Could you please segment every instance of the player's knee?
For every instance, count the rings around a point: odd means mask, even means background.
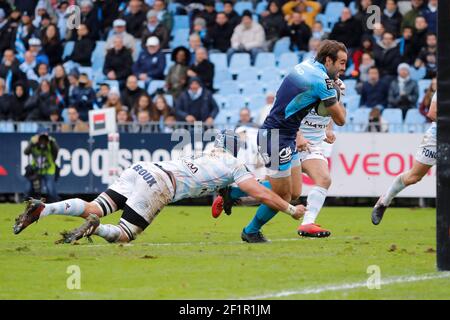
[[[332,181],[330,176],[322,176],[324,177],[320,177],[316,184],[319,186],[324,188],[327,189],[331,186]]]
[[[406,185],[410,185],[415,184],[422,180],[422,175],[412,174],[405,178],[403,178],[405,186]]]
[[[103,217],[103,212],[100,207],[95,203],[97,202],[92,201],[88,203],[87,203],[84,211],[85,211],[86,214],[94,214],[100,218]]]

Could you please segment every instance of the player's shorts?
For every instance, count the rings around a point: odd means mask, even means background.
[[[137,219],[142,222],[137,226],[144,230],[148,226],[162,209],[166,205],[171,202],[174,196],[174,188],[169,175],[164,171],[155,165],[147,162],[139,162],[134,164],[123,172],[120,177],[108,188],[127,198],[125,205],[129,207],[143,219]],[[129,223],[136,224],[133,220]]]
[[[271,142],[272,135],[270,129],[260,129],[258,136],[258,148],[267,169],[267,175],[273,178],[278,178],[289,177],[291,174],[291,168],[298,166],[300,166],[299,156],[296,150],[296,135],[286,135],[279,133],[278,136],[278,140],[274,138],[273,145]]]
[[[314,145],[314,144],[310,146],[310,151],[305,151],[299,152],[299,161],[301,162],[314,159],[322,160],[328,163],[328,161],[325,155],[324,150],[322,146],[322,144],[318,144]]]
[[[426,165],[434,166],[436,163],[437,152],[436,151],[436,138],[433,134],[431,130],[428,130],[425,134],[423,139],[417,150],[415,157],[416,161]]]

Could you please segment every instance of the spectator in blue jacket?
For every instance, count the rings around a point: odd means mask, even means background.
[[[218,106],[212,95],[211,91],[203,87],[201,79],[197,77],[192,77],[189,81],[189,86],[187,90],[183,92],[175,102],[175,113],[178,121],[184,121],[192,124],[196,121],[203,121],[206,125],[211,126],[214,124],[214,119],[217,115],[219,111]]]
[[[368,80],[363,83],[361,91],[360,103],[360,107],[377,108],[381,110],[387,106],[388,85],[384,82],[380,80],[380,76],[378,68],[374,66],[369,68],[368,75]]]
[[[160,50],[160,42],[158,38],[154,36],[151,37],[146,40],[146,46],[147,50],[143,50],[140,54],[137,60],[133,66],[133,72],[140,80],[148,82],[152,80],[164,80],[164,72],[166,64],[165,54]]]
[[[427,22],[428,26],[428,31],[431,32],[436,33],[437,31],[437,16],[438,0],[429,0],[427,5],[423,10],[422,14],[425,18]]]
[[[94,104],[96,99],[96,95],[94,90],[90,85],[89,80],[87,74],[81,73],[79,78],[77,86],[73,89],[71,94],[69,98],[69,104],[74,106],[78,109],[80,119],[84,121],[88,121],[88,111],[93,109]]]

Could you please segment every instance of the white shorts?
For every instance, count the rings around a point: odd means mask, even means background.
[[[430,131],[427,131],[422,141],[417,150],[415,157],[416,161],[417,161],[423,164],[433,166],[436,164],[436,158],[437,154],[436,149],[436,139]]]
[[[328,163],[328,161],[325,156],[324,151],[321,145],[311,145],[310,147],[310,151],[305,151],[299,152],[300,159],[300,163],[301,162],[308,160],[317,159],[322,160]]]
[[[172,201],[174,194],[174,189],[172,183],[168,174],[153,164],[148,162],[139,162],[134,164],[123,172],[120,176],[109,188],[127,198],[126,204],[150,224],[163,207]]]

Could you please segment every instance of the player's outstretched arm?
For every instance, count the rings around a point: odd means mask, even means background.
[[[436,121],[437,117],[437,102],[435,97],[434,97],[430,105],[429,112],[428,110],[427,117],[433,121]]]
[[[300,219],[304,215],[306,208],[302,205],[294,206],[288,203],[275,193],[258,183],[256,179],[247,179],[237,185],[241,190],[257,200],[275,210],[284,212],[288,214],[296,220]]]

